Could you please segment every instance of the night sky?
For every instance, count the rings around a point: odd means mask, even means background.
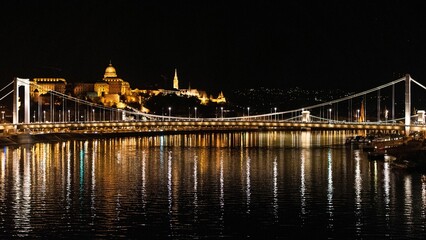
[[[284,88],[299,86],[305,88],[341,88],[356,91],[365,90],[396,79],[407,73],[421,83],[426,84],[426,6],[405,1],[306,1],[241,1],[232,3],[228,1],[122,1],[9,1],[1,4],[0,49],[0,87],[11,81],[15,76],[24,78],[41,77],[63,77],[69,82],[93,82],[101,80],[105,69],[111,60],[120,77],[131,83],[132,88],[164,87],[165,82],[170,88],[175,67],[178,69],[181,88],[191,87],[211,91],[261,87]]]

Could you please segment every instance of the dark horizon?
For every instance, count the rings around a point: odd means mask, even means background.
[[[420,6],[389,0],[386,5],[369,1],[308,3],[297,1],[278,3],[271,1],[252,1],[240,4],[223,1],[208,2],[116,1],[89,2],[83,1],[64,2],[50,1],[14,1],[3,4],[1,39],[0,78],[7,82],[15,77],[29,78],[38,77],[63,77],[69,82],[93,82],[102,80],[103,74],[110,61],[117,70],[118,76],[129,82],[134,89],[160,85],[173,79],[174,69],[177,67],[181,88],[193,87],[211,92],[236,90],[242,88],[288,88],[293,87],[331,89],[338,88],[353,91],[359,91],[378,86],[408,74],[421,83],[426,82],[426,71],[424,67],[426,60],[426,22]]]

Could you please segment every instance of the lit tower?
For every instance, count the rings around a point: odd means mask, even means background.
[[[411,118],[411,77],[409,74],[406,74],[405,79],[405,135],[408,136],[410,132]]]
[[[179,83],[177,74],[177,70],[175,67],[175,72],[173,82],[173,89],[179,89]]]
[[[20,103],[20,94],[19,90],[22,85],[24,88],[24,122],[22,122],[26,124],[30,123],[30,83],[29,79],[23,79],[15,77],[14,79],[13,104],[13,124],[16,126],[19,122],[19,109],[21,104]]]

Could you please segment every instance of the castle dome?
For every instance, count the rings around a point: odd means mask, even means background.
[[[116,70],[112,65],[111,62],[108,67],[107,67],[105,71],[104,78],[115,78],[117,77]]]

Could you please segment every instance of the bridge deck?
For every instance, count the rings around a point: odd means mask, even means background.
[[[253,129],[290,130],[369,130],[392,131],[404,131],[404,125],[400,123],[369,123],[329,122],[303,122],[281,121],[238,121],[216,120],[194,120],[192,121],[123,121],[112,122],[108,121],[102,122],[66,122],[44,123],[16,124],[18,125],[6,124],[0,124],[0,130],[4,131],[31,132],[37,133],[49,131],[54,131],[58,132],[63,131],[96,131],[103,130],[108,131],[157,130],[161,129],[166,130],[188,130],[195,129],[199,130],[224,129],[244,130]],[[417,131],[426,131],[426,125],[412,125],[410,130]]]

